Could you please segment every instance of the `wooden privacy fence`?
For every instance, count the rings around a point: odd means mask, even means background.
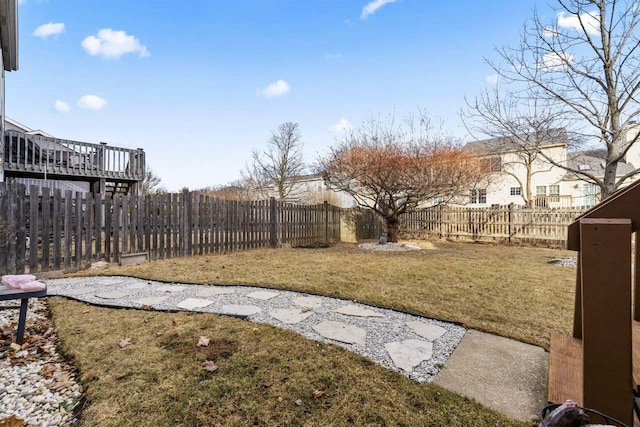
[[[101,196],[49,189],[31,186],[28,196],[24,185],[0,183],[0,274],[46,271],[75,267],[98,260],[118,262],[122,254],[147,253],[150,260],[235,251],[288,244],[294,246],[339,240],[341,209],[327,204],[311,205],[296,205],[280,202],[274,199],[262,201],[241,201],[223,200],[197,193],[164,194],[140,196],[133,195]]]
[[[442,205],[408,212],[401,216],[400,234],[420,236],[429,235],[444,238],[480,240],[489,240],[553,244],[563,245],[567,235],[567,226],[585,210],[579,209],[526,209],[513,205],[486,208],[456,207]],[[368,239],[377,238],[382,230],[383,223],[380,217],[370,212],[359,216],[359,220],[368,224],[357,224],[358,239]]]

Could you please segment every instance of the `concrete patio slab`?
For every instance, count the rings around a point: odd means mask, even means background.
[[[363,346],[366,344],[366,330],[356,326],[334,321],[324,321],[312,327],[317,333],[326,338],[345,343],[352,344],[357,344]]]
[[[542,348],[501,337],[473,330],[469,330],[436,378],[434,382],[445,388],[474,399],[486,406],[516,419],[527,421],[539,418],[539,412],[547,400],[548,353]]]
[[[398,342],[393,342],[385,344],[385,346],[392,360],[397,367],[406,371],[411,372],[415,366],[419,365],[421,362],[431,359],[433,352],[433,343],[428,341],[415,339],[411,339]]]
[[[57,290],[64,293],[64,295],[75,296],[95,292],[96,288],[86,287],[76,287],[63,291]]]
[[[108,279],[103,279],[98,281],[99,284],[107,286],[122,284],[123,283],[123,279],[113,278],[106,278]]]
[[[430,341],[434,341],[443,335],[447,330],[437,325],[428,324],[423,322],[417,321],[412,321],[405,324],[414,332],[418,335]]]

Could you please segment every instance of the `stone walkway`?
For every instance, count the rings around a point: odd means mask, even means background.
[[[431,381],[452,353],[465,333],[465,329],[454,324],[373,307],[351,301],[287,291],[241,286],[218,286],[171,284],[125,277],[90,277],[47,280],[48,294],[64,296],[99,305],[160,310],[187,311],[237,316],[295,331],[310,339],[333,343],[365,356],[386,367],[398,371],[418,382]]]
[[[288,291],[242,286],[223,286],[172,284],[126,277],[85,277],[46,280],[49,295],[60,295],[98,305],[159,310],[188,311],[236,316],[296,331],[307,338],[339,345],[419,382],[436,380],[442,386],[475,399],[496,410],[518,419],[529,420],[535,418],[546,399],[546,382],[548,355],[541,348],[474,331],[467,332],[464,328],[455,324],[361,304],[353,301]]]

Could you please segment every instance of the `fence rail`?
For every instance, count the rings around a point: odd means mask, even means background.
[[[412,211],[403,215],[401,221],[401,232],[406,234],[421,235],[435,235],[441,238],[457,238],[477,240],[497,240],[516,241],[565,244],[567,234],[567,226],[585,210],[581,209],[527,209],[511,205],[486,208],[449,207],[443,205],[434,207]]]
[[[327,204],[313,205],[293,205],[271,199],[266,201],[241,201],[223,200],[197,193],[166,194],[141,196],[132,195],[98,196],[46,188],[30,187],[28,196],[24,185],[0,183],[0,274],[8,274],[54,270],[75,267],[98,260],[118,262],[122,254],[146,252],[151,260],[235,251],[288,244],[294,246],[339,240],[341,209]]]

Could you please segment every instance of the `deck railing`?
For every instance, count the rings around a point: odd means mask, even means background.
[[[14,172],[25,175],[42,174],[42,176],[59,177],[102,178],[138,181],[143,179],[145,168],[145,152],[141,149],[131,149],[109,146],[105,143],[96,144],[48,137],[14,131],[5,131],[3,165],[6,172]]]

